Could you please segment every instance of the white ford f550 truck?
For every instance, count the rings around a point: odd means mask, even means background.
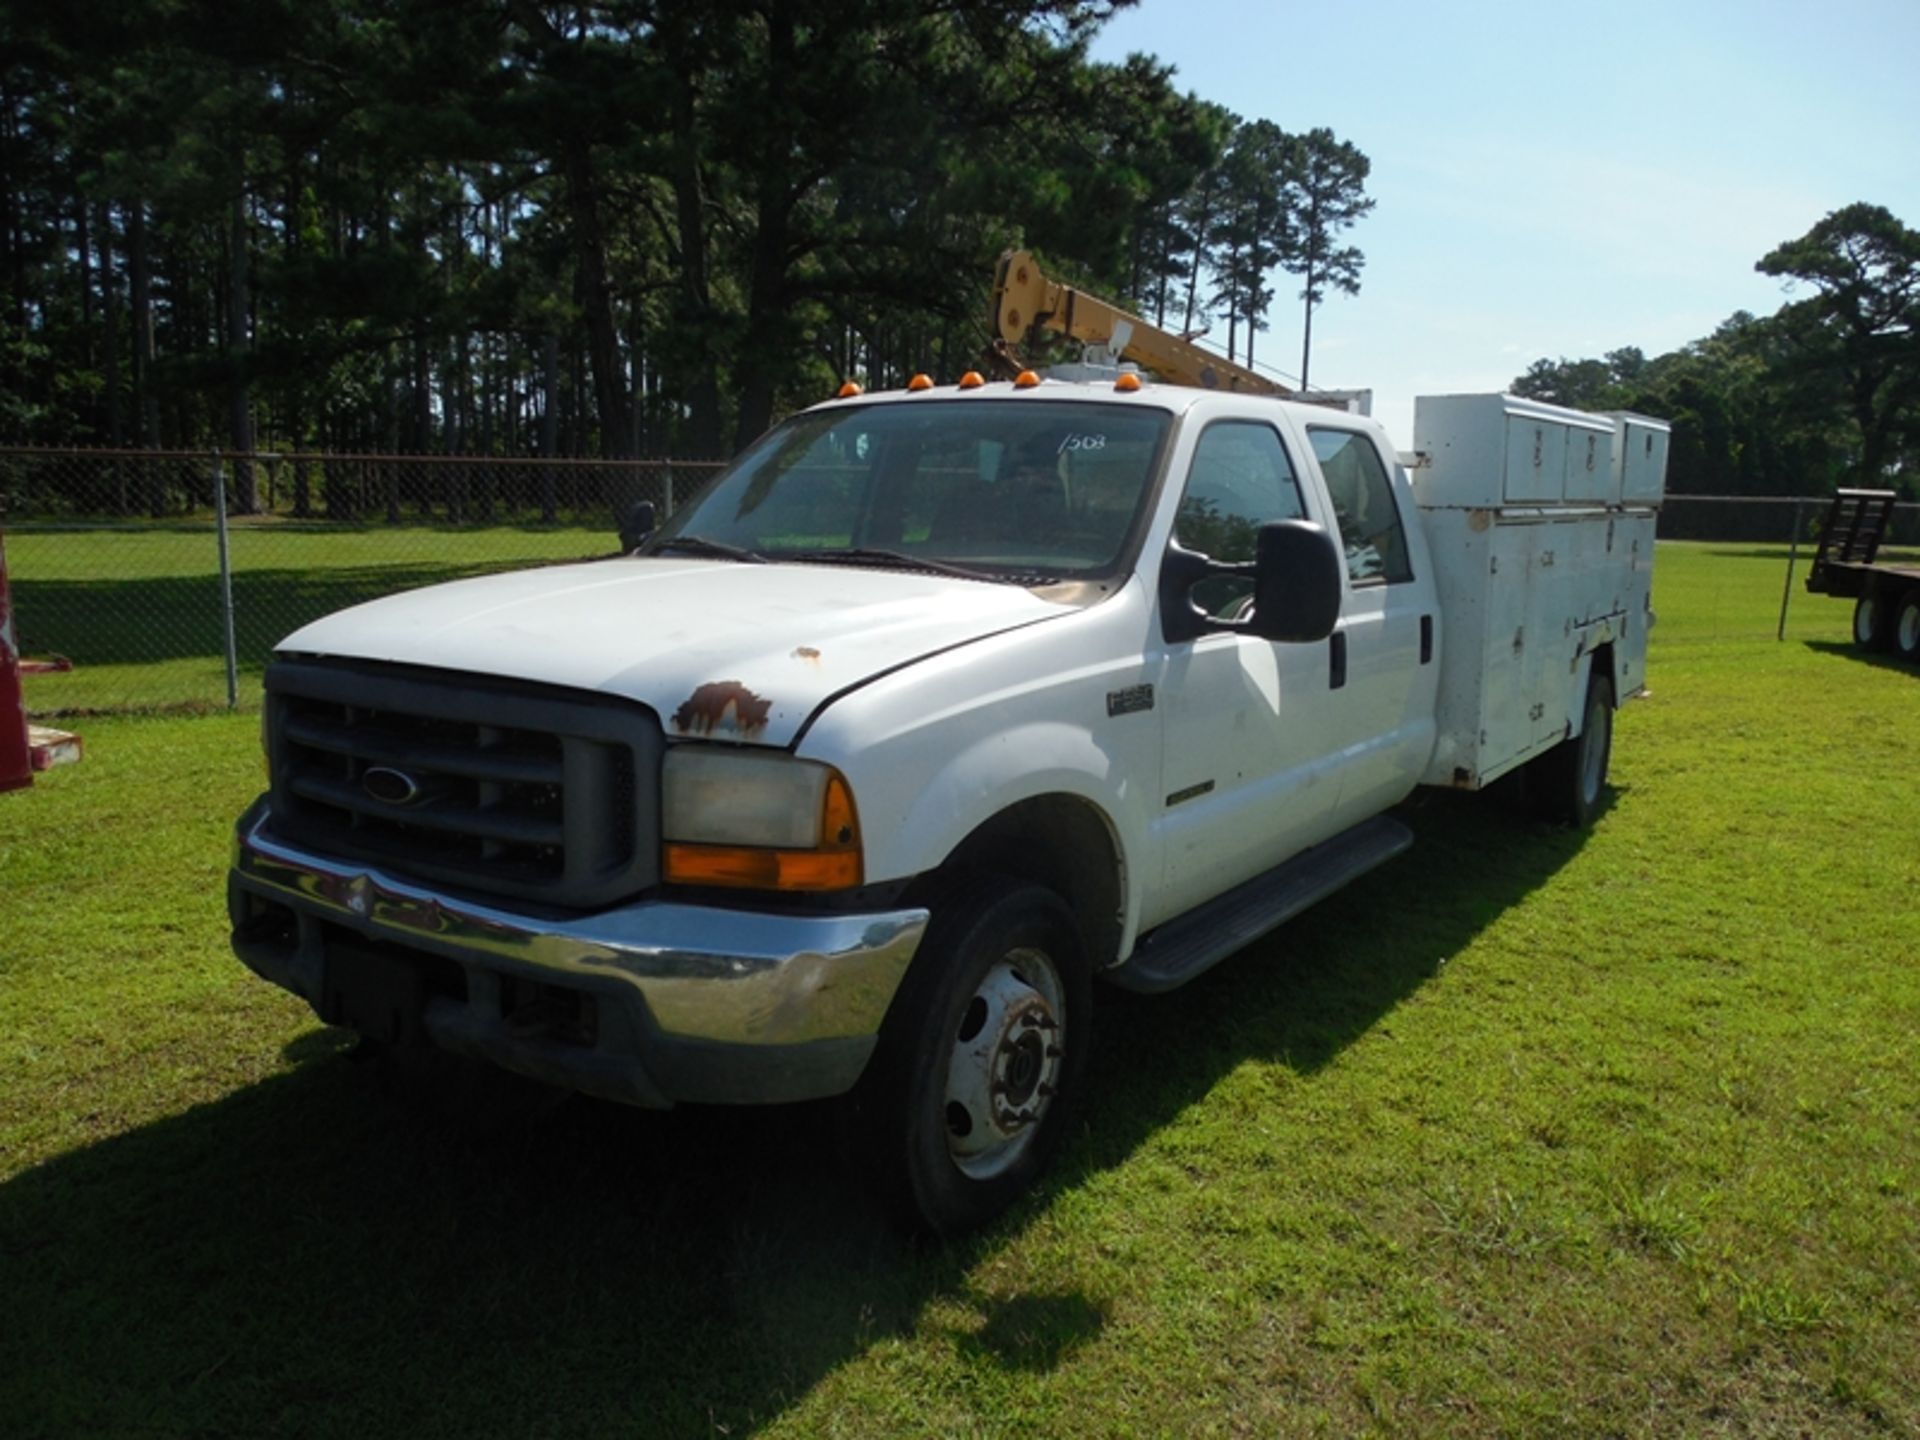
[[[1597,417],[1491,394],[1421,400],[1406,467],[1374,420],[1326,406],[1154,383],[1118,379],[980,381],[837,399],[780,424],[628,555],[442,585],[357,606],[289,635],[265,677],[270,788],[238,823],[229,899],[235,951],[254,971],[377,1041],[423,1041],[555,1084],[637,1105],[798,1101],[848,1093],[890,1191],[922,1225],[949,1232],[990,1218],[1031,1182],[1060,1144],[1086,1064],[1096,978],[1144,992],[1176,987],[1410,843],[1392,809],[1421,784],[1473,789],[1526,765],[1532,792],[1568,821],[1585,822],[1602,798],[1616,703],[1641,691],[1667,429],[1640,416]]]

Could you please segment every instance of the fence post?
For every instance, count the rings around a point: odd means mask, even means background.
[[[1793,517],[1791,542],[1776,639],[1783,642],[1790,599],[1798,545],[1802,527],[1803,500],[1796,496]]]
[[[225,499],[224,470],[217,447],[213,452],[213,473],[224,636],[224,647],[228,708],[236,710],[238,701],[237,670],[237,648],[229,542],[227,508]]]
[[[672,466],[669,462],[664,468],[664,486],[662,519],[670,517],[674,510],[674,474]]]

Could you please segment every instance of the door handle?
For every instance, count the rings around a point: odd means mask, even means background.
[[[1344,631],[1339,631],[1330,636],[1330,689],[1344,688],[1347,676],[1347,638]]]
[[[1434,622],[1432,614],[1425,614],[1420,617],[1420,664],[1425,665],[1431,663],[1433,652]]]

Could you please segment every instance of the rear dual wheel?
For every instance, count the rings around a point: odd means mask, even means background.
[[[1581,734],[1564,740],[1528,765],[1527,795],[1536,814],[1547,819],[1585,829],[1597,816],[1603,799],[1609,767],[1614,713],[1614,693],[1611,678],[1597,669],[1591,674],[1585,701]]]
[[[1060,1149],[1070,1130],[1087,1061],[1092,984],[1075,920],[1060,898],[1040,886],[988,877],[962,886],[937,907],[926,939],[893,1003],[876,1052],[855,1096],[858,1135],[885,1196],[909,1227],[947,1236],[975,1228],[999,1215],[1036,1181]]]
[[[1909,663],[1920,663],[1920,585],[1908,589],[1895,603],[1891,630],[1892,646],[1898,656]]]
[[[1856,602],[1852,624],[1853,639],[1856,646],[1868,650],[1881,650],[1887,648],[1893,627],[1892,606],[1885,595],[1870,594],[1861,596]]]

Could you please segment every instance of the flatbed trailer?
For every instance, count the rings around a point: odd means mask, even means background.
[[[1920,664],[1920,566],[1879,562],[1878,555],[1898,498],[1893,490],[1842,488],[1833,498],[1806,585],[1809,592],[1855,599],[1853,639],[1861,649],[1892,652],[1910,663]]]

